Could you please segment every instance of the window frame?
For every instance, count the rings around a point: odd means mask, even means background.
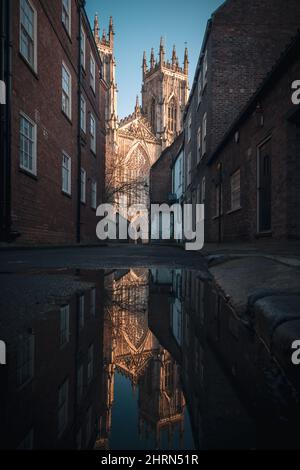
[[[61,437],[67,428],[68,427],[69,415],[69,378],[67,378],[61,385],[58,390],[58,411],[57,415],[58,421],[58,436]],[[64,413],[64,423],[62,427],[61,426],[61,415],[59,414],[63,411]],[[61,403],[61,396],[62,392],[65,396],[64,399]],[[65,386],[66,390],[63,390]]]
[[[206,199],[206,178],[207,177],[203,176],[201,182],[201,204],[204,204]]]
[[[96,89],[96,60],[91,50],[90,57],[90,85],[94,93],[95,93]]]
[[[81,60],[81,66],[85,72],[86,68],[86,38],[87,36],[83,25],[81,25],[81,56],[80,54]],[[83,59],[82,57],[83,54]]]
[[[80,97],[81,102],[80,111],[80,123],[81,129],[86,135],[86,123],[87,119],[86,104],[86,100],[83,94],[81,94],[81,99]],[[84,105],[82,108],[82,104]]]
[[[80,200],[82,204],[86,204],[86,188],[87,174],[85,169],[83,168],[81,168],[80,189]]]
[[[97,130],[96,119],[93,113],[90,113],[90,148],[92,152],[96,155],[97,147],[96,137],[97,135]],[[92,133],[92,121],[94,124],[93,130],[94,128],[94,133]]]
[[[72,192],[72,160],[70,156],[64,151],[63,150],[62,157],[62,167],[61,165],[62,173],[62,192],[67,195],[71,196]],[[64,158],[67,158],[70,164],[69,168],[68,169],[68,182],[67,180],[68,185],[68,189],[66,190],[64,187],[64,177],[63,173],[64,167]]]
[[[169,102],[168,105],[168,128],[169,132],[176,133],[177,131],[177,105],[175,97],[173,96]]]
[[[207,112],[205,112],[202,119],[202,143],[201,148],[202,146],[202,153],[201,151],[202,159],[207,152]]]
[[[31,0],[20,0],[19,13],[19,51],[22,57],[33,71],[37,74],[37,11]],[[33,12],[33,38],[31,38],[33,42],[33,62],[31,63],[28,59],[23,53],[21,49],[22,39],[22,4],[23,2],[28,3]],[[26,32],[28,35],[27,31]]]
[[[187,163],[187,185],[188,187],[191,183],[192,179],[192,154],[191,150],[188,154]]]
[[[60,336],[60,348],[62,348],[68,344],[70,340],[70,305],[68,304],[60,307],[60,326],[59,324],[60,330],[59,328]],[[65,322],[65,329],[62,329],[62,315],[66,313]],[[66,332],[65,336],[63,336],[64,331],[65,332]]]
[[[230,211],[235,211],[240,209],[241,207],[241,172],[239,167],[231,176],[230,179],[230,202],[231,206]],[[233,180],[238,174],[238,189],[233,187],[234,180],[233,182]],[[234,195],[237,194],[237,192],[239,196],[238,199],[238,205],[236,202],[234,205]]]
[[[71,0],[67,0],[68,2],[68,9],[67,13],[69,21],[69,26],[66,25],[64,19],[63,15],[64,13],[64,0],[62,0],[62,23],[69,36],[71,37],[72,27],[72,2]]]
[[[20,114],[19,127],[19,147],[20,145],[19,152],[19,167],[23,170],[35,176],[37,176],[37,124],[31,119],[23,112],[21,110]],[[21,136],[25,137],[23,138],[29,138],[22,134],[21,133],[21,120],[23,119],[25,120],[32,126],[33,130],[33,147],[32,166],[32,170],[21,163]]]
[[[200,124],[197,131],[197,162],[198,164],[201,160],[202,156],[202,127]]]
[[[91,208],[94,210],[98,209],[97,208],[97,182],[96,180],[92,180],[91,183]]]
[[[177,190],[178,189],[182,189],[183,183],[183,158],[179,158],[178,167],[179,167],[178,172],[178,182],[179,182]]]
[[[188,118],[188,142],[192,141],[191,140],[192,132],[192,116],[190,111]]]
[[[72,119],[72,75],[69,68],[68,67],[65,62],[66,61],[62,61],[62,111],[65,116],[71,121]],[[63,69],[64,69],[69,77],[69,94],[67,95],[65,91],[63,86],[64,80]],[[70,112],[66,112],[63,107],[63,97],[65,94],[68,98],[69,102],[69,106],[68,111]]]

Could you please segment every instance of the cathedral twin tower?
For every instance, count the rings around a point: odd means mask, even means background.
[[[154,50],[152,48],[148,67],[145,51],[142,66],[143,74],[142,97],[142,105],[140,111],[143,116],[147,118],[153,133],[161,142],[163,148],[171,144],[176,136],[182,129],[182,118],[184,110],[188,97],[189,90],[188,79],[188,56],[187,47],[185,50],[183,67],[180,66],[176,50],[174,45],[171,61],[165,60],[165,46],[161,38],[158,59],[155,58]],[[106,114],[106,118],[108,130],[116,130],[118,126],[117,115],[117,89],[115,77],[114,40],[114,30],[112,17],[110,17],[108,35],[104,29],[101,36],[98,17],[96,14],[94,22],[94,35],[103,63],[105,80],[109,87],[106,106],[107,110]]]

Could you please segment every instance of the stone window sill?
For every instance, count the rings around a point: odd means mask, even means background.
[[[243,209],[242,208],[241,206],[238,207],[230,210],[225,214],[229,215],[237,212]]]

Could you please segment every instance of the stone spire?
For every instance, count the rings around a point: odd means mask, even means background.
[[[136,117],[137,116],[140,114],[140,109],[139,98],[137,94],[136,98],[135,113]]]
[[[143,76],[144,78],[147,72],[147,62],[146,53],[144,50],[143,57],[143,61],[142,66],[143,72]]]
[[[98,39],[99,41],[100,28],[99,24],[98,13],[96,13],[94,19],[94,37],[97,43]]]
[[[188,55],[188,51],[187,47],[185,47],[184,60],[184,74],[187,75],[188,75],[188,68],[189,64]]]
[[[173,69],[176,65],[177,61],[176,49],[176,46],[174,44],[173,48],[172,57],[172,63]]]
[[[150,68],[152,71],[155,66],[155,61],[154,50],[152,47],[151,51],[150,62]]]
[[[109,25],[109,37],[110,47],[114,48],[113,47],[114,39],[114,31],[113,18],[114,17],[110,16]]]
[[[102,40],[103,43],[105,43],[107,38],[106,37],[106,29],[103,29]]]
[[[162,36],[160,41],[159,58],[159,62],[160,66],[163,66],[165,62],[165,50],[163,38]]]

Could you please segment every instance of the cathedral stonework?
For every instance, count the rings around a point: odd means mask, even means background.
[[[183,69],[179,66],[179,62],[175,46],[173,48],[172,58],[171,62],[165,60],[165,47],[162,39],[161,38],[158,61],[155,60],[154,51],[155,50],[151,49],[150,66],[148,70],[146,55],[144,52],[143,63],[142,108],[143,113],[147,118],[151,126],[153,133],[161,140],[162,150],[171,144],[182,129],[182,121],[184,109],[188,99],[189,90],[188,83],[188,56],[187,47],[185,50]]]
[[[182,124],[184,109],[187,102],[189,93],[188,76],[188,52],[186,47],[185,51],[183,67],[180,66],[175,46],[174,45],[171,61],[165,60],[165,46],[162,38],[160,44],[158,58],[156,59],[152,48],[148,65],[145,51],[142,63],[143,78],[142,89],[142,103],[140,107],[138,97],[132,114],[121,120],[117,120],[117,89],[115,77],[114,40],[114,34],[112,18],[110,19],[108,36],[104,30],[101,37],[98,16],[96,15],[94,25],[94,33],[103,63],[105,80],[107,84],[106,115],[106,154],[107,174],[115,173],[113,179],[118,180],[120,189],[118,196],[125,192],[124,188],[130,188],[126,195],[130,203],[149,203],[148,193],[150,168],[160,156],[162,151],[171,144],[182,130]],[[132,180],[132,185],[128,184]]]

